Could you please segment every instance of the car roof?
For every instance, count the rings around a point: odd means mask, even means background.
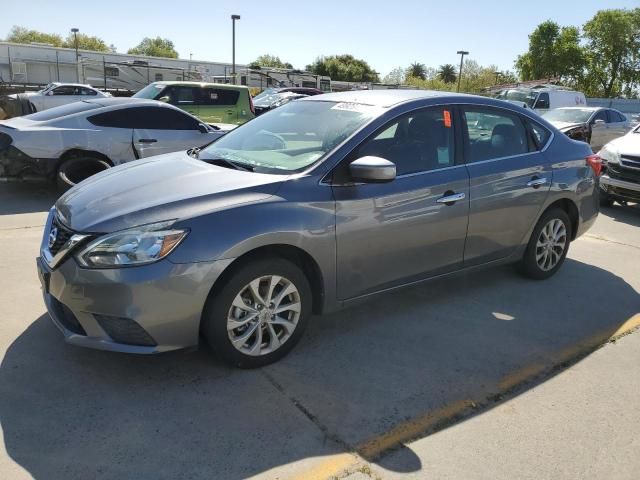
[[[64,82],[51,82],[50,85],[55,86],[73,86],[94,88],[94,87],[89,84],[72,83]]]
[[[427,99],[431,99],[441,97],[446,97],[451,100],[456,98],[465,99],[473,98],[480,99],[486,98],[479,96],[441,91],[410,89],[386,89],[384,90],[359,90],[343,92],[337,92],[311,96],[300,101],[329,101],[336,102],[355,103],[383,107],[389,107],[412,100]]]
[[[581,106],[574,106],[570,107],[560,107],[555,110],[561,110],[559,109],[566,110],[585,110],[594,111],[606,108],[604,107],[585,106],[579,107]]]
[[[195,86],[200,87],[211,87],[231,89],[238,90],[246,90],[249,88],[247,86],[239,85],[206,82],[186,81],[158,81],[156,82],[152,82],[152,84],[165,85]]]
[[[128,104],[136,104],[136,106],[145,104],[153,106],[171,106],[166,103],[155,100],[137,98],[129,97],[108,97],[104,98],[100,98],[81,100],[87,103],[97,104],[103,107],[107,107],[112,106]]]

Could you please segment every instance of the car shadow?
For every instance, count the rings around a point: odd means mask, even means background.
[[[640,227],[640,204],[634,204],[620,205],[616,203],[614,206],[601,208],[601,212],[612,219],[617,222],[623,223],[637,227]]]
[[[293,468],[296,462],[341,451],[346,444],[355,447],[374,440],[404,422],[463,400],[484,398],[499,392],[506,377],[531,365],[552,361],[558,353],[595,334],[605,338],[640,310],[640,294],[621,278],[600,268],[569,259],[560,272],[549,281],[535,282],[519,278],[508,266],[449,278],[378,297],[365,305],[313,320],[303,341],[287,358],[262,370],[246,371],[229,369],[203,351],[174,353],[151,357],[138,357],[76,348],[64,344],[59,333],[44,315],[32,322],[9,347],[0,367],[0,418],[7,454],[36,479],[133,478],[214,478],[239,479],[262,473],[268,478],[275,478],[271,468]],[[387,469],[412,473],[423,468],[418,457],[405,445],[399,461],[376,460]]]
[[[0,182],[0,216],[7,215],[42,212],[48,211],[58,198],[60,193],[56,187],[48,183],[6,182],[4,183]]]

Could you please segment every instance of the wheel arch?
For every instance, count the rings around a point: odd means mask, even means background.
[[[274,258],[281,258],[289,261],[297,265],[308,279],[312,293],[312,310],[314,314],[318,314],[322,313],[325,299],[325,287],[323,274],[318,263],[311,254],[299,247],[289,244],[272,244],[257,247],[246,252],[236,258],[230,263],[216,280],[210,290],[209,297],[215,294],[239,268],[255,259]]]
[[[564,197],[564,198],[557,199],[547,206],[541,213],[538,219],[542,217],[546,212],[554,208],[559,208],[565,211],[569,217],[571,224],[571,241],[575,240],[577,235],[579,224],[579,212],[578,208],[576,204],[572,199]]]
[[[65,160],[78,157],[83,155],[87,155],[98,158],[107,162],[112,167],[115,165],[111,159],[107,156],[102,153],[92,150],[85,149],[81,148],[71,148],[60,155],[59,160],[56,166],[56,172]]]

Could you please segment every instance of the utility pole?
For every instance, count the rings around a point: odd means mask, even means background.
[[[79,59],[78,46],[77,34],[79,31],[79,29],[74,27],[74,28],[70,29],[74,36],[75,51],[76,57],[76,66],[77,82],[80,83]]]
[[[235,24],[236,20],[240,20],[240,15],[233,14],[231,15],[232,23],[232,84],[237,84],[236,74],[235,53]]]
[[[457,92],[461,91],[460,90],[461,79],[462,75],[463,63],[464,56],[469,54],[469,52],[467,51],[466,51],[461,50],[457,51],[457,54],[461,55],[459,73],[458,77]]]

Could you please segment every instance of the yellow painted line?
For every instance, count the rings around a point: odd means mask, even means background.
[[[613,332],[609,330],[603,331],[586,338],[552,356],[549,363],[538,363],[527,366],[502,378],[499,384],[500,390],[505,391],[517,385],[525,382],[539,375],[548,369],[584,354],[588,353],[598,347],[603,345],[620,336],[628,333],[640,326],[640,314],[636,314],[627,320]]]
[[[470,400],[461,400],[452,403],[441,408],[427,413],[421,416],[403,423],[397,426],[391,430],[362,444],[357,448],[357,452],[364,458],[371,461],[384,451],[416,437],[441,422],[455,416],[472,407],[475,403]]]
[[[327,480],[331,478],[335,478],[343,472],[354,469],[357,465],[367,461],[372,461],[385,451],[418,437],[428,431],[441,422],[445,421],[465,412],[474,406],[474,402],[470,400],[460,400],[398,425],[388,432],[367,441],[356,448],[357,455],[353,453],[344,453],[331,455],[309,470],[290,479],[291,480]],[[608,331],[594,335],[554,355],[549,363],[536,363],[523,368],[502,378],[498,386],[502,392],[536,377],[546,370],[582,354],[587,353],[595,348],[632,331],[640,326],[640,313],[631,317],[612,333]],[[482,403],[485,399],[478,399]]]
[[[349,467],[359,462],[358,458],[355,454],[349,453],[341,453],[328,456],[329,457],[323,459],[319,464],[304,472],[291,477],[290,480],[326,480],[339,474],[344,471]]]

